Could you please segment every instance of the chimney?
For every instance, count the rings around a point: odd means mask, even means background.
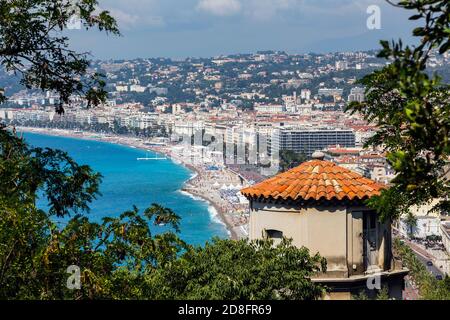
[[[324,153],[320,151],[317,151],[312,154],[312,158],[316,160],[324,160],[325,156],[325,154]]]

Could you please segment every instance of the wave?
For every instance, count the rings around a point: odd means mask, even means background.
[[[209,205],[209,202],[202,198],[194,195],[188,192],[183,190],[179,190],[180,193],[191,198],[192,199],[198,201],[207,202]]]
[[[178,191],[184,195],[189,197],[194,200],[204,202],[208,204],[208,210],[211,221],[218,224],[225,226],[225,228],[229,236],[231,236],[231,232],[230,231],[227,227],[227,225],[221,218],[218,212],[214,206],[207,200],[201,197],[192,194],[186,191],[182,190]]]
[[[188,182],[196,178],[197,176],[198,178],[198,173],[196,172],[192,172],[190,178],[186,181]]]
[[[218,213],[215,207],[211,205],[210,205],[208,209],[208,211],[210,215],[212,221],[216,223],[220,224],[226,227],[227,225],[223,222]],[[228,229],[227,228],[227,232],[230,234],[231,234]]]

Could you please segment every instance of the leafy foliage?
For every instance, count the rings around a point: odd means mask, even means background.
[[[377,293],[374,297],[375,300],[380,300],[384,301],[386,300],[390,300],[388,287],[387,286],[383,286]],[[365,291],[361,291],[357,294],[352,296],[352,300],[371,300]]]
[[[2,0],[0,4],[0,63],[6,70],[23,75],[21,82],[28,89],[34,88],[58,92],[61,99],[60,105],[56,106],[56,111],[60,113],[64,112],[63,105],[69,102],[70,97],[74,94],[79,94],[85,96],[90,104],[97,104],[106,99],[105,82],[101,74],[93,73],[86,75],[89,64],[87,53],[77,53],[69,48],[69,39],[61,33],[66,30],[73,17],[79,18],[82,26],[86,29],[96,28],[111,34],[119,35],[119,31],[113,17],[106,11],[98,12],[98,0],[22,0],[6,1]],[[6,98],[0,93],[0,102]]]
[[[388,151],[388,160],[397,174],[391,189],[383,192],[381,196],[371,200],[370,205],[376,208],[383,218],[398,218],[401,214],[405,214],[411,205],[428,203],[432,199],[441,198],[440,208],[448,208],[449,204],[446,198],[450,191],[447,166],[450,153],[450,88],[436,75],[430,76],[426,71],[427,62],[433,49],[439,49],[440,53],[448,52],[450,29],[450,2],[441,0],[412,0],[398,2],[396,6],[418,12],[409,19],[416,20],[424,19],[424,26],[414,30],[413,34],[421,39],[421,44],[413,48],[403,45],[401,41],[390,43],[386,41],[381,42],[383,48],[378,55],[391,63],[383,69],[366,76],[360,82],[367,87],[367,100],[362,103],[351,103],[348,108],[351,112],[359,112],[368,121],[378,126],[378,132],[368,141],[367,146],[380,147]]]
[[[406,225],[408,228],[408,234],[411,239],[414,235],[414,230],[417,226],[418,220],[416,216],[411,212],[407,212],[409,213],[406,216],[404,222],[405,220]]]
[[[303,154],[295,153],[294,151],[290,150],[281,150],[280,153],[280,172],[284,172],[295,167],[308,160],[307,156]]]
[[[34,205],[39,190],[43,190],[49,201],[50,215],[56,215],[60,217],[83,210],[88,210],[87,204],[97,197],[101,175],[92,171],[88,166],[81,166],[76,163],[64,152],[56,150],[36,148],[28,148],[22,139],[19,139],[7,131],[0,124],[0,168],[2,175],[2,182],[0,186],[0,201],[12,205],[19,202],[25,205]]]
[[[92,222],[84,214],[90,202],[97,197],[101,176],[85,166],[78,166],[66,153],[49,149],[32,149],[14,133],[0,127],[0,299],[241,299],[315,299],[321,297],[323,288],[311,282],[311,276],[325,269],[325,261],[318,255],[311,257],[307,249],[294,247],[287,241],[274,248],[271,242],[248,243],[244,241],[221,240],[217,239],[204,247],[193,247],[183,242],[178,236],[180,217],[171,210],[155,204],[140,212],[137,207],[114,218],[106,217],[99,223]],[[69,290],[66,285],[69,277],[67,268],[73,265],[80,267],[81,290]],[[37,195],[42,195],[49,201],[48,212],[36,207]],[[160,224],[169,226],[171,231],[163,233],[154,232]],[[56,224],[56,217],[65,217],[69,220],[63,226]]]
[[[418,287],[422,298],[426,300],[450,300],[450,277],[446,276],[444,280],[440,281],[434,278],[431,273],[428,272],[424,264],[419,260],[411,249],[405,244],[401,243],[399,239],[394,240],[394,252],[403,262],[404,266],[410,270],[410,275],[415,283]]]
[[[317,254],[311,258],[307,248],[299,249],[293,246],[290,241],[285,240],[277,246],[268,241],[258,241],[248,244],[246,240],[236,241],[215,239],[204,247],[192,248],[183,254],[181,258],[159,270],[157,280],[168,285],[158,298],[169,299],[215,299],[233,300],[237,299],[252,300],[289,299],[303,300],[308,299],[314,299],[322,295],[324,288],[312,283],[310,277],[319,272],[326,270],[326,262]]]

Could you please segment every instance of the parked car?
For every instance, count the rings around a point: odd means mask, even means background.
[[[443,276],[441,275],[436,275],[436,279],[439,280],[443,280]]]
[[[428,261],[426,262],[427,266],[433,266],[433,262],[432,261]]]

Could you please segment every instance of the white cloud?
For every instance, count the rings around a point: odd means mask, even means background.
[[[233,15],[241,11],[241,3],[237,0],[200,0],[196,8],[200,10],[214,15],[221,16],[228,16]]]
[[[198,0],[197,9],[217,16],[227,16],[239,13],[256,20],[267,20],[271,18],[280,11],[289,10],[295,7],[299,7],[303,2],[305,0]]]
[[[164,19],[160,16],[153,16],[145,13],[141,14],[129,13],[123,10],[114,8],[110,8],[109,10],[111,14],[117,21],[119,28],[122,29],[129,30],[139,26],[160,27],[164,25]]]
[[[269,20],[280,11],[286,10],[290,10],[300,5],[302,1],[300,0],[247,0],[247,7],[246,14],[257,20]]]

